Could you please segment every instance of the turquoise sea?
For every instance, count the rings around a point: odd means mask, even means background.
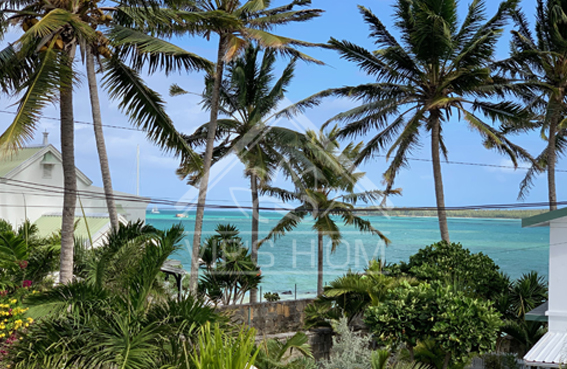
[[[547,277],[548,269],[549,228],[521,228],[521,220],[468,218],[450,218],[449,223],[451,240],[462,244],[473,252],[482,252],[488,255],[512,278],[516,278],[527,272],[534,270]],[[368,216],[374,227],[385,233],[392,242],[389,246],[385,247],[376,236],[360,233],[349,227],[340,228],[345,240],[332,254],[329,243],[325,245],[325,271],[324,278],[327,282],[345,273],[349,269],[361,271],[371,258],[383,258],[387,263],[405,260],[421,248],[439,240],[439,232],[436,218]],[[296,287],[298,297],[311,297],[316,289],[316,234],[311,228],[313,224],[306,218],[296,229],[274,243],[268,241],[260,249],[259,260],[264,278],[261,286],[263,292],[278,292],[283,298],[290,297],[289,292],[295,293]],[[186,232],[183,248],[175,257],[182,262],[186,269],[190,269],[190,248],[194,224],[194,213],[187,213],[187,218],[177,218],[175,211],[160,210],[160,214],[147,213],[147,222],[159,229],[165,229],[180,222],[184,225]],[[217,224],[232,224],[238,227],[245,242],[250,243],[251,214],[246,212],[209,210],[205,214],[204,237],[212,234]],[[282,214],[274,212],[261,213],[260,232],[261,239],[278,222]]]

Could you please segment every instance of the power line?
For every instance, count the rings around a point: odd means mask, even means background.
[[[470,210],[497,209],[503,210],[529,208],[539,208],[549,206],[549,202],[536,202],[532,203],[516,203],[494,204],[466,205],[462,206],[444,207],[445,211]],[[66,190],[62,187],[42,184],[6,178],[2,178],[0,182],[6,185],[38,191],[52,194],[63,195]],[[150,204],[167,206],[182,207],[197,207],[197,203],[156,198],[147,198],[143,199],[133,195],[113,195],[112,197],[117,201],[140,202],[149,202]],[[410,211],[437,211],[438,207],[411,207],[395,208],[371,207],[352,209],[356,212],[371,213],[382,213]],[[231,205],[209,204],[204,205],[205,208],[214,209],[226,209],[253,210],[252,206]],[[104,200],[107,196],[103,193],[92,191],[77,191],[80,197],[87,198]],[[265,211],[290,211],[295,208],[281,207],[260,207],[259,209]],[[312,209],[310,210],[337,212],[335,209]],[[567,205],[567,201],[562,201],[555,203],[558,205]]]
[[[447,160],[442,163],[453,165],[459,165],[472,166],[485,167],[505,169],[524,170],[529,170],[532,168],[526,167],[519,167],[512,166],[492,164],[480,163],[457,161],[451,161]],[[124,126],[108,125],[102,124],[103,127],[133,131],[140,132],[145,132],[142,130],[137,128]],[[432,162],[432,159],[420,158],[409,158],[407,159],[413,161],[428,162]],[[79,121],[75,120],[74,123],[78,124],[89,125],[93,125],[93,122]],[[41,116],[41,119],[51,120],[56,121],[60,121],[60,118],[48,117]],[[16,114],[18,113],[14,112],[4,110],[0,110],[0,113]],[[567,173],[567,170],[559,169],[554,170],[559,173]],[[387,158],[389,156],[384,155],[374,155],[374,157]],[[201,94],[193,93],[192,94],[199,95]]]
[[[450,161],[446,160],[448,161],[443,161],[443,163],[454,165],[476,166],[485,167],[497,168],[506,169],[511,169],[530,170],[530,167],[522,167],[518,166],[518,167],[502,165],[493,164],[479,163],[466,162],[458,161]],[[432,159],[420,158],[408,158],[408,160],[426,162],[432,162]],[[557,169],[554,171],[558,172],[567,173],[567,170]],[[387,158],[387,155],[375,155],[375,157]]]
[[[102,124],[103,127],[133,131],[141,132],[145,132],[142,130],[137,128],[131,127],[122,126],[110,125]],[[95,124],[91,122],[81,121],[74,120],[74,123],[77,124],[89,125],[93,125]],[[56,121],[60,121],[60,118],[48,117],[43,116],[39,119],[51,120]],[[15,115],[18,113],[16,112],[8,111],[4,110],[0,110],[0,113],[5,113]]]

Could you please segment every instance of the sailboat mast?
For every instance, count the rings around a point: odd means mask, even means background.
[[[141,146],[137,145],[137,166],[136,185],[136,195],[139,196],[140,194],[140,147]]]

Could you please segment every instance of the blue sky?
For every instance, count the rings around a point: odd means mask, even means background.
[[[115,190],[134,193],[136,186],[136,145],[141,147],[141,194],[157,198],[175,200],[183,198],[191,200],[195,192],[175,175],[178,160],[159,150],[146,140],[143,133],[106,128],[105,133]],[[320,18],[308,23],[277,28],[279,34],[315,42],[325,42],[331,37],[348,40],[372,49],[372,40],[368,39],[368,28],[362,21],[357,8],[358,4],[371,8],[394,34],[392,1],[368,0],[353,1],[345,0],[313,0],[313,6],[324,9],[326,13]],[[525,171],[444,164],[443,169],[447,206],[516,202],[519,184]],[[293,103],[325,88],[371,82],[370,78],[358,70],[355,65],[341,60],[335,52],[327,50],[306,50],[309,54],[325,62],[325,66],[299,63],[294,80],[286,97]],[[191,132],[198,126],[208,120],[208,113],[201,110],[196,96],[168,97],[168,87],[175,82],[189,91],[199,92],[203,90],[203,75],[199,73],[164,75],[158,73],[147,78],[149,85],[161,93],[167,102],[167,110],[180,132]],[[503,165],[511,165],[506,158],[483,148],[481,139],[462,122],[454,119],[445,126],[444,131],[450,160]],[[435,204],[431,164],[427,162],[411,162],[411,167],[402,171],[397,180],[397,186],[402,188],[404,195],[393,200],[395,206],[431,206]],[[214,184],[208,195],[209,203],[226,204],[236,202],[249,205],[248,181],[243,177],[241,165],[232,165],[232,160],[228,160],[213,172]],[[100,170],[91,125],[76,125],[76,165],[97,184],[101,185]],[[284,125],[318,127],[335,114],[354,106],[353,101],[329,99],[323,105],[310,111],[297,122],[277,122]],[[216,44],[214,39],[209,42],[195,38],[173,39],[176,44],[212,60],[216,54]],[[101,92],[104,124],[129,126],[127,119],[118,111],[116,102],[109,102]],[[91,115],[86,87],[85,81],[76,91],[75,104],[75,120],[90,121]],[[378,158],[365,164],[360,170],[367,171],[367,182],[381,188],[381,176],[387,164],[384,159]],[[30,144],[41,143],[41,132],[47,130],[50,134],[50,142],[59,147],[58,121],[41,120],[35,139]],[[514,141],[537,155],[545,144],[536,133],[514,137]],[[546,182],[541,175],[527,202],[546,201]],[[423,148],[413,154],[417,158],[430,158],[429,137],[423,136]],[[508,55],[508,28],[499,43],[498,58]],[[558,200],[563,200],[562,187],[567,173],[557,173]],[[0,113],[0,129],[4,130],[11,123],[12,115]],[[521,2],[531,22],[535,0],[525,1]],[[15,110],[14,100],[0,99],[0,110]],[[496,10],[498,2],[487,2],[487,13],[490,17]],[[57,110],[52,106],[45,110],[45,117],[58,117]],[[469,2],[460,2],[460,10],[462,16]],[[10,34],[3,43],[14,40],[16,35]],[[283,60],[279,66],[281,71],[286,64]],[[273,1],[276,6],[284,1]],[[558,168],[564,168],[561,161]]]

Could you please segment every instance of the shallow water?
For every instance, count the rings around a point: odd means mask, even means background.
[[[373,257],[383,258],[387,263],[405,260],[421,248],[439,240],[437,218],[368,216],[368,220],[391,240],[391,244],[386,247],[378,237],[368,234],[362,234],[351,227],[340,227],[344,241],[332,254],[329,240],[325,239],[324,278],[326,283],[349,270],[362,270]],[[527,272],[534,270],[547,277],[548,271],[549,228],[521,228],[521,220],[469,218],[449,218],[449,225],[451,240],[462,244],[473,252],[482,252],[488,255],[512,278],[516,278]],[[296,229],[275,242],[267,242],[260,248],[259,259],[264,278],[261,287],[263,292],[277,292],[284,297],[283,292],[295,293],[297,287],[298,298],[312,296],[316,288],[316,234],[311,228],[313,223],[306,218]],[[161,211],[160,214],[147,213],[147,222],[160,229],[164,229],[181,222],[187,231],[183,249],[179,251],[175,257],[182,262],[186,269],[190,269],[190,246],[194,224],[194,214],[189,213],[187,218],[175,218],[175,211]],[[206,211],[203,236],[212,235],[217,224],[232,224],[238,227],[246,244],[250,242],[251,217],[249,213],[237,211]],[[274,212],[261,213],[260,238],[266,236],[270,229],[278,222],[282,215]]]

